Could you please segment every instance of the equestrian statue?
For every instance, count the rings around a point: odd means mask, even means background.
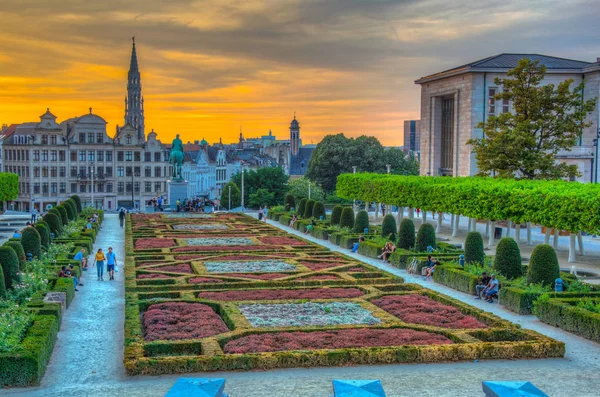
[[[173,140],[169,159],[169,163],[173,165],[173,169],[172,178],[174,180],[179,180],[183,179],[182,176],[182,168],[184,156],[183,151],[183,144],[180,138],[178,133],[175,139]]]

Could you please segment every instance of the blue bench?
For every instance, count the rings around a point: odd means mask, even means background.
[[[386,397],[380,380],[333,380],[333,390],[334,392],[333,397]]]
[[[179,378],[165,396],[166,397],[229,397],[225,392],[224,394],[225,379],[221,378]]]
[[[529,382],[523,381],[482,381],[482,387],[486,397],[549,397],[549,396]]]

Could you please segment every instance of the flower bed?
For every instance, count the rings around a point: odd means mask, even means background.
[[[343,263],[337,262],[315,262],[303,261],[299,261],[299,263],[314,271],[316,271],[330,268],[338,266],[343,265]]]
[[[161,248],[167,248],[172,247],[176,245],[174,240],[170,239],[154,238],[138,238],[135,243],[135,248],[138,249]]]
[[[214,311],[210,306],[197,303],[170,302],[151,305],[143,315],[144,337],[146,341],[163,340],[177,340],[202,338],[230,331],[222,319]]]
[[[273,273],[253,274],[237,273],[234,273],[230,274],[219,274],[222,276],[234,277],[238,277],[250,279],[263,280],[271,280],[290,276],[293,274],[277,273]]]
[[[407,294],[409,295],[385,296],[371,301],[371,303],[396,316],[406,323],[420,324],[455,329],[466,329],[487,328],[487,326],[472,316],[466,315],[454,307],[440,303],[426,296],[415,294]]]
[[[158,267],[151,268],[149,269],[167,272],[182,273],[194,274],[193,273],[193,272],[190,265],[188,264],[179,264],[175,265],[170,265]]]
[[[263,237],[259,238],[262,243],[272,245],[280,245],[293,246],[306,245],[306,242],[297,239],[293,237],[279,236],[275,236],[271,237]]]
[[[339,277],[334,275],[320,274],[311,276],[307,277],[301,279],[303,280],[312,281],[318,281],[335,280],[339,280]]]
[[[262,260],[274,258],[293,258],[294,254],[278,253],[275,255],[262,254],[252,255],[247,255],[243,254],[235,255],[228,255],[215,257],[215,254],[200,254],[178,255],[174,258],[177,260],[199,260],[203,259],[228,260]]]
[[[363,292],[357,288],[317,288],[313,289],[290,289],[268,290],[248,290],[242,291],[238,290],[214,292],[199,292],[198,298],[222,301],[236,301],[259,300],[282,300],[305,299],[324,299],[347,298],[355,298],[363,295]]]
[[[209,219],[214,218],[214,216],[210,214],[187,213],[186,213],[171,213],[166,215],[167,218],[188,218],[205,219]]]
[[[369,347],[397,346],[410,345],[429,345],[452,344],[451,340],[442,335],[408,329],[351,329],[331,331],[299,332],[283,332],[249,335],[229,342],[222,348],[226,354],[235,354],[269,352],[297,350],[337,349],[344,348]]]
[[[204,263],[206,270],[210,273],[241,273],[264,272],[295,271],[297,267],[283,261],[273,260],[268,260],[266,261],[208,261]]]
[[[219,245],[215,246],[186,246],[174,248],[171,250],[174,252],[182,252],[205,251],[217,251],[221,252],[230,251],[237,251],[241,250],[246,251],[262,251],[267,250],[271,251],[283,248],[279,247],[270,246],[272,247],[255,245],[253,246],[222,246]]]
[[[196,277],[188,280],[188,283],[192,284],[211,283],[220,283],[225,282],[221,279],[204,277]]]
[[[230,229],[226,225],[219,223],[208,223],[206,224],[183,224],[173,225],[173,229],[178,230],[217,230]]]
[[[381,320],[373,316],[371,312],[365,309],[356,303],[344,302],[318,303],[308,302],[300,304],[262,304],[240,305],[239,308],[242,313],[248,320],[253,327],[278,327],[301,326],[337,325],[348,324],[379,324]]]
[[[165,278],[169,278],[169,276],[164,274],[152,273],[153,274],[147,273],[149,274],[138,274],[136,278],[139,279],[148,279]]]
[[[220,237],[218,238],[185,238],[186,241],[189,246],[234,246],[251,245],[255,243],[252,238],[242,237]]]

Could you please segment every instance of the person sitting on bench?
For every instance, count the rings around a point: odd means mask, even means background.
[[[486,272],[483,272],[479,278],[478,281],[478,285],[476,285],[476,295],[477,295],[475,299],[481,299],[482,293],[487,287],[488,286],[491,279],[487,274]]]
[[[492,273],[490,281],[487,286],[485,290],[484,288],[483,294],[485,298],[486,302],[493,303],[493,296],[497,294],[499,289],[499,283],[495,276],[496,275]]]
[[[427,278],[432,278],[435,269],[440,263],[440,262],[436,260],[434,261],[432,266],[426,268],[426,271],[425,280],[427,280]]]
[[[379,257],[385,262],[387,262],[392,252],[393,253],[395,251],[395,247],[393,243],[388,241],[385,245],[382,253]]]
[[[363,235],[360,235],[359,238],[358,242],[354,243],[353,247],[351,251],[354,253],[356,253],[358,249],[361,242],[365,241],[365,239]]]

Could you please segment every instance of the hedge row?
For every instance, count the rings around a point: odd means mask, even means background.
[[[574,333],[596,342],[600,342],[600,314],[592,312],[583,308],[577,307],[577,303],[581,301],[581,298],[553,298],[548,299],[541,299],[536,302],[535,311],[540,320],[546,323],[560,328],[566,331]],[[600,294],[592,301],[596,302],[600,301]]]

